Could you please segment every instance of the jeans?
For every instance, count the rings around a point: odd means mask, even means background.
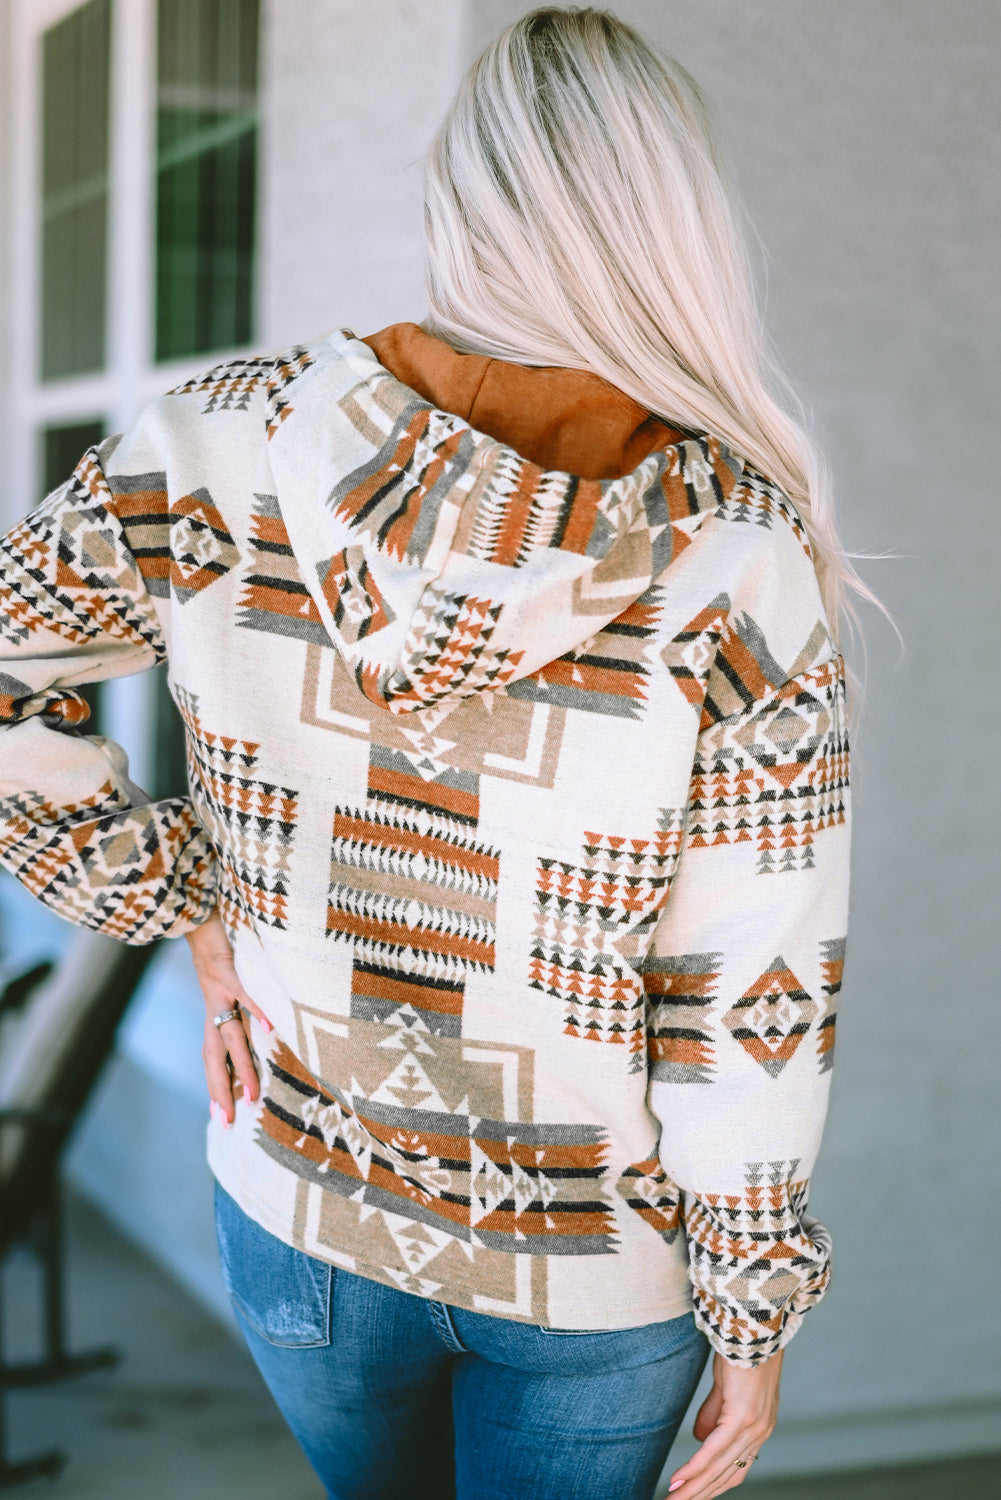
[[[554,1330],[445,1305],[350,1273],[288,1246],[256,1223],[216,1184],[216,1228],[223,1274],[243,1337],[283,1416],[333,1500],[649,1500],[707,1359],[709,1345],[690,1314],[630,1329],[594,1332]]]

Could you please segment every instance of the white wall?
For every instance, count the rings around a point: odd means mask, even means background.
[[[423,266],[421,244],[420,160],[458,79],[465,48],[466,6],[463,0],[323,0],[267,0],[269,24],[265,47],[265,109],[262,333],[269,346],[304,338],[336,326],[348,326],[361,335],[373,332],[393,321],[423,317]]]

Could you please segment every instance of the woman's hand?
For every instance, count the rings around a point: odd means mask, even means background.
[[[218,910],[203,924],[186,934],[197,975],[206,1002],[206,1015],[202,1053],[213,1115],[218,1111],[224,1125],[228,1126],[235,1117],[234,1079],[239,1081],[245,1098],[252,1103],[258,1096],[258,1079],[242,1015],[216,1027],[213,1017],[228,1010],[242,1007],[256,1017],[268,1033],[274,1028],[241,985],[234,966],[232,950]]]
[[[742,1483],[749,1473],[753,1459],[774,1428],[777,1416],[782,1358],[782,1350],[760,1365],[751,1369],[739,1367],[715,1353],[713,1366],[714,1384],[695,1419],[694,1434],[703,1444],[696,1454],[673,1474],[669,1490],[674,1500],[708,1500]]]

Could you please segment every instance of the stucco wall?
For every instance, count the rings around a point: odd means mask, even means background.
[[[397,319],[422,317],[423,275],[421,240],[420,158],[455,86],[464,51],[466,12],[465,0],[372,0],[361,6],[350,0],[266,0],[268,23],[264,47],[264,107],[261,331],[266,344],[282,344],[342,325],[367,334]]]

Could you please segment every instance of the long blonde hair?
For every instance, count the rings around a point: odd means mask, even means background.
[[[786,492],[798,508],[809,536],[828,620],[835,642],[843,614],[854,622],[848,588],[880,605],[854,569],[835,532],[828,468],[806,429],[800,404],[770,355],[756,302],[749,260],[725,183],[708,103],[688,71],[606,10],[542,6],[508,26],[483,49],[466,74],[427,155],[425,174],[426,285],[430,316],[424,326],[458,349],[531,365],[551,365],[592,370],[674,426],[717,435]]]

